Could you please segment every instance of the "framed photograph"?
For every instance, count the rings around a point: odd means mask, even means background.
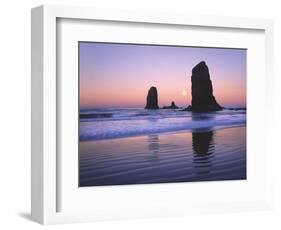
[[[160,217],[212,212],[264,210],[272,208],[272,177],[271,173],[272,149],[270,134],[273,126],[271,118],[275,101],[273,95],[273,24],[271,20],[222,17],[208,17],[120,11],[104,11],[86,8],[55,6],[41,6],[32,10],[32,219],[43,224],[49,224],[131,218]]]

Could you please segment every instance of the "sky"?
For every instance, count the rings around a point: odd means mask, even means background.
[[[79,70],[80,92],[80,108],[133,107],[144,107],[146,103],[146,98],[148,91],[151,86],[157,87],[158,95],[158,103],[160,107],[171,104],[174,100],[176,105],[185,107],[191,104],[191,78],[192,68],[201,61],[205,61],[208,67],[213,86],[213,93],[217,101],[221,106],[230,107],[246,107],[246,54],[247,50],[243,49],[213,48],[177,46],[144,45],[134,44],[99,43],[93,42],[79,42]]]

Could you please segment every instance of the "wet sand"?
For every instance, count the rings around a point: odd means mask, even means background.
[[[157,134],[150,135],[106,140],[80,141],[79,166],[80,186],[94,186],[113,185],[136,184],[159,183],[185,182],[204,181],[227,180],[239,180],[246,179],[246,127],[237,127],[233,128],[227,128],[214,131],[202,132],[188,132]]]

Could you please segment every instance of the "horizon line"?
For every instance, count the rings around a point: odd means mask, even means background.
[[[138,105],[134,106],[91,106],[83,107],[79,106],[79,110],[81,111],[81,110],[98,109],[103,109],[114,108],[118,108],[127,109],[125,108],[132,109],[145,109],[145,105],[141,106],[137,106]],[[247,108],[247,105],[225,105],[227,106],[222,106],[222,107],[227,109],[228,108]],[[185,108],[189,106],[189,105],[182,106],[180,105],[176,105],[181,108]],[[166,105],[161,106],[163,105],[159,106],[159,109],[163,109],[161,108],[165,106],[168,106]]]

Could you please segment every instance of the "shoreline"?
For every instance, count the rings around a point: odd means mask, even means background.
[[[81,142],[79,149],[79,168],[80,172],[79,183],[79,187],[95,186],[145,184],[165,183],[188,182],[231,180],[243,180],[247,179],[246,166],[247,157],[246,140],[246,126],[240,127],[227,127],[223,129],[201,132],[183,132],[156,134],[108,140],[91,141]]]
[[[95,139],[89,139],[81,140],[79,136],[79,142],[84,142],[101,141],[105,141],[122,139],[131,138],[144,137],[152,135],[170,135],[184,133],[201,133],[220,130],[236,128],[243,127],[247,128],[247,124],[246,123],[244,124],[238,124],[231,126],[220,126],[208,128],[193,129],[188,129],[175,131],[159,132],[153,132],[145,134],[141,134],[131,135],[119,137],[114,137]]]

